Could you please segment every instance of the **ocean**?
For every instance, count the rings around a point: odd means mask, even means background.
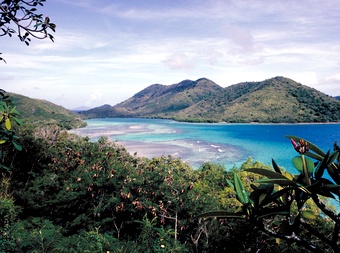
[[[315,144],[325,151],[332,150],[334,141],[340,142],[340,124],[238,124],[212,123],[186,123],[160,119],[120,118],[102,118],[86,120],[87,127],[70,131],[82,136],[87,136],[94,141],[103,136],[109,137],[112,141],[116,141],[121,144],[132,154],[149,158],[165,155],[172,155],[190,163],[195,169],[206,162],[222,164],[228,169],[240,165],[250,157],[255,161],[259,161],[270,165],[273,158],[279,166],[292,173],[296,173],[291,161],[294,156],[298,155],[286,135],[292,135],[300,137]]]

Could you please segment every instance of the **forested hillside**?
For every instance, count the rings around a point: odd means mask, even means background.
[[[183,121],[204,122],[257,122],[266,123],[270,122],[277,123],[287,122],[291,123],[310,122],[336,122],[340,121],[340,101],[332,97],[326,95],[316,90],[298,83],[290,79],[282,77],[276,77],[260,82],[251,82],[241,83],[223,88],[208,79],[203,78],[196,81],[185,80],[179,83],[168,86],[157,84],[148,87],[127,100],[119,104],[112,107],[107,105],[83,112],[81,113],[88,117],[132,117],[165,118]]]
[[[81,118],[79,114],[70,111],[61,106],[59,106],[45,100],[33,99],[28,97],[13,93],[9,93],[10,98],[13,102],[17,109],[20,113],[21,119],[25,122],[39,124],[57,124],[63,128],[68,129],[80,127],[85,125]]]

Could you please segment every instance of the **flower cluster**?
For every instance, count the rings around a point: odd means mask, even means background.
[[[292,138],[291,141],[295,150],[299,153],[302,154],[304,154],[309,151],[308,143],[304,140],[300,139],[298,143],[296,143]]]

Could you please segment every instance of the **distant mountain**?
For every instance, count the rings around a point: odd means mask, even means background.
[[[284,77],[277,77],[259,82],[246,82],[237,84],[224,88],[205,78],[198,79],[197,81],[185,80],[177,84],[167,86],[159,84],[154,84],[139,92],[132,97],[125,101],[112,107],[107,105],[89,110],[81,113],[89,117],[133,117],[156,118],[163,118],[194,122],[262,122],[260,123],[273,122],[277,123],[286,122],[296,123],[299,122],[335,122],[340,121],[340,101],[311,88]]]
[[[338,96],[334,97],[338,100],[340,100],[340,96]]]
[[[89,110],[92,108],[85,106],[81,106],[79,107],[78,107],[70,109],[70,111],[77,112]]]
[[[10,100],[13,102],[20,114],[20,118],[25,122],[44,123],[52,123],[57,124],[62,127],[67,129],[79,127],[85,124],[82,120],[79,114],[70,111],[61,106],[59,106],[45,100],[33,99],[28,97],[13,93],[8,93]]]

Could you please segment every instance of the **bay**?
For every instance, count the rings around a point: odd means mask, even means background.
[[[149,158],[165,155],[172,155],[190,163],[195,168],[206,162],[222,164],[228,169],[241,164],[250,157],[255,161],[271,164],[271,159],[275,160],[277,164],[292,173],[296,173],[290,160],[297,154],[286,135],[295,135],[315,144],[326,152],[333,147],[333,142],[340,139],[340,124],[244,124],[206,123],[186,123],[160,119],[120,118],[102,118],[86,120],[87,127],[70,131],[82,136],[87,136],[94,141],[103,136],[109,137],[112,141],[116,141],[121,144],[132,154]]]

